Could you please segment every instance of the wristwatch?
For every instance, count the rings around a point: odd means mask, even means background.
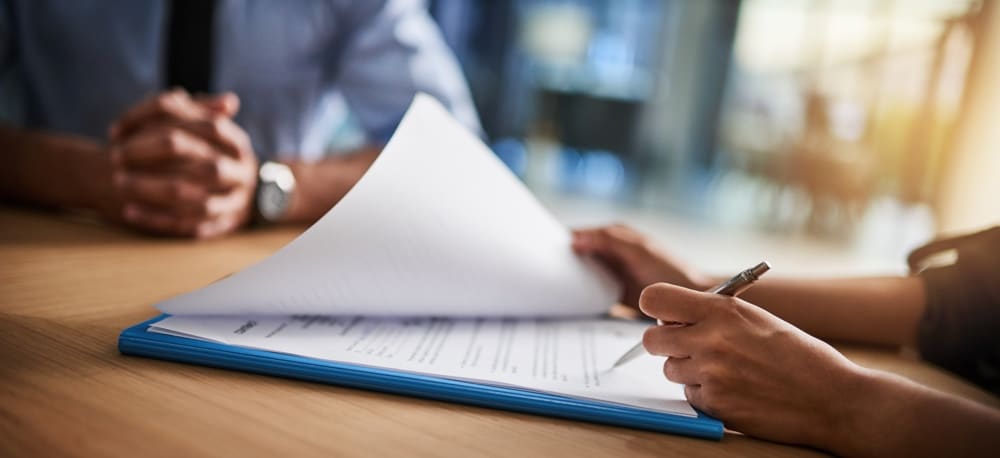
[[[285,216],[290,208],[296,185],[295,176],[287,165],[277,162],[267,161],[260,164],[258,171],[258,183],[256,191],[256,201],[257,215],[260,220],[266,222],[275,222]]]

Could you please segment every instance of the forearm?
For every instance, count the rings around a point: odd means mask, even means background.
[[[0,197],[6,200],[58,208],[98,208],[103,189],[110,186],[110,167],[104,150],[98,143],[86,138],[69,135],[31,131],[0,123],[0,159],[6,165],[0,169]]]
[[[296,190],[284,222],[312,223],[321,217],[347,193],[361,177],[378,155],[380,148],[374,147],[366,147],[352,154],[327,158],[316,162],[286,162],[296,179]]]
[[[744,294],[743,298],[763,308],[815,336],[829,339],[891,345],[914,345],[917,338],[917,329],[925,307],[925,297],[923,281],[920,277],[877,277],[873,278],[809,279],[765,278]]]
[[[816,445],[841,455],[852,456],[989,456],[1000,449],[1000,411],[951,395],[930,389],[901,377],[877,371],[862,370],[859,384],[836,405],[842,408],[839,424],[818,433]]]

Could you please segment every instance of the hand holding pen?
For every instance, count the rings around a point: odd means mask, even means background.
[[[770,269],[770,265],[766,261],[759,263],[755,266],[741,272],[727,281],[706,292],[729,296],[737,296],[744,291],[749,288],[765,273]],[[646,353],[641,341],[623,355],[614,363],[613,368],[618,367]],[[666,323],[657,319],[658,325],[685,325],[682,323]]]

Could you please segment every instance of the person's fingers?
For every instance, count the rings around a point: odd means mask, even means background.
[[[191,120],[177,120],[169,122],[155,122],[147,125],[145,129],[124,141],[124,145],[137,144],[141,145],[140,155],[134,158],[128,154],[123,154],[121,159],[148,162],[165,159],[159,156],[150,157],[150,153],[170,153],[179,148],[190,147],[192,142],[197,142],[199,149],[203,150],[207,148],[237,159],[246,159],[254,155],[249,137],[244,130],[227,117],[219,115],[213,115],[206,118]]]
[[[159,173],[170,172],[203,183],[211,189],[225,189],[252,181],[254,172],[250,165],[253,160],[253,151],[243,144],[250,142],[243,131],[226,119],[216,127],[206,124],[201,127],[206,131],[233,140],[232,149],[238,150],[232,153],[236,158],[219,153],[215,143],[210,143],[201,136],[192,132],[194,123],[183,126],[162,127],[145,131],[129,139],[122,145],[112,148],[112,163],[122,170],[154,170]]]
[[[714,415],[714,413],[705,402],[701,385],[686,384],[684,388],[685,396],[690,404],[697,409],[710,415]]]
[[[572,236],[571,245],[573,249],[579,252],[588,252],[592,250],[590,238],[591,238],[592,234],[597,229],[573,229],[571,232]]]
[[[642,340],[643,345],[649,353],[654,355],[681,358],[690,357],[697,347],[697,337],[698,331],[689,326],[681,325],[657,325],[649,328],[645,331]]]
[[[163,207],[191,208],[199,206],[208,199],[210,193],[205,187],[175,175],[143,172],[131,172],[127,173],[116,173],[114,183],[125,202],[136,202]]]
[[[645,314],[666,322],[697,323],[703,320],[723,303],[733,302],[733,298],[695,291],[686,288],[665,283],[656,283],[646,287],[639,296],[639,307]]]
[[[113,123],[109,129],[109,136],[112,141],[119,141],[131,135],[143,125],[152,121],[165,120],[193,120],[213,115],[213,110],[194,101],[186,91],[178,88],[152,96],[142,101],[127,111]]]
[[[162,235],[205,238],[210,238],[231,232],[240,226],[241,218],[239,214],[230,212],[213,217],[178,216],[162,209],[145,205],[132,203],[125,206],[124,215],[125,221],[134,227],[153,233]]]
[[[221,152],[233,158],[244,158],[253,154],[249,137],[246,132],[228,117],[221,115],[213,115],[204,119],[188,120],[180,120],[170,123],[171,126],[181,129],[202,139],[210,141],[214,145],[218,147]]]
[[[578,255],[591,257],[599,262],[618,276],[623,277],[627,276],[627,268],[621,260],[616,256],[611,255],[605,252],[609,251],[602,242],[599,233],[600,229],[581,229],[572,231],[571,247]]]
[[[588,229],[582,229],[573,231],[572,247],[580,254],[596,255],[601,257],[613,259],[619,262],[629,262],[638,258],[647,251],[646,239],[635,231],[625,225],[614,225],[605,227]]]
[[[673,382],[686,385],[699,385],[700,382],[697,371],[697,362],[689,358],[668,357],[664,362],[663,368],[663,372],[666,378]]]
[[[206,221],[198,225],[195,229],[193,236],[200,239],[213,238],[232,232],[240,226],[240,219],[238,215],[233,213],[227,213],[217,218]]]
[[[222,156],[201,159],[183,160],[178,162],[159,164],[155,166],[141,168],[117,166],[114,174],[116,182],[121,185],[128,182],[127,180],[135,177],[156,176],[161,176],[172,179],[183,179],[199,185],[212,192],[226,191],[235,187],[250,186],[255,179],[255,170],[250,164]]]
[[[192,161],[179,165],[181,172],[190,176],[212,189],[219,190],[252,183],[255,179],[256,170],[247,163],[224,156],[217,156],[208,160]]]
[[[224,194],[213,195],[209,197],[201,208],[203,216],[215,217],[219,217],[218,221],[223,227],[231,215],[239,214],[241,210],[246,207],[246,200],[250,197],[245,193],[237,190]],[[201,228],[205,230],[212,228]]]
[[[189,236],[193,234],[200,222],[196,217],[180,217],[168,211],[152,206],[136,203],[128,203],[123,209],[123,217],[126,222],[135,227],[157,234],[179,236]]]
[[[239,211],[242,207],[245,193],[237,190],[226,193],[213,193],[211,189],[201,184],[175,175],[137,172],[116,174],[115,183],[124,201],[157,207],[171,214],[198,217],[211,217]]]
[[[140,130],[142,126],[155,123],[205,120],[214,117],[232,118],[238,113],[240,106],[239,98],[233,92],[211,95],[203,95],[192,97],[182,89],[176,89],[153,96],[141,102],[124,114],[109,127],[109,138],[113,141],[120,141]]]
[[[596,228],[586,228],[573,230],[572,247],[582,254],[592,254],[611,251],[605,232],[608,227],[598,227]]]
[[[195,101],[219,114],[230,117],[234,116],[238,113],[240,106],[240,101],[237,95],[231,92],[224,92],[226,93],[207,95],[199,95],[194,98]]]
[[[130,139],[120,146],[115,147],[112,159],[115,164],[125,167],[145,167],[166,162],[207,160],[217,155],[209,142],[183,129],[175,127],[165,127],[145,131]]]

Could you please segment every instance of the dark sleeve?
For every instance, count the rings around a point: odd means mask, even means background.
[[[918,330],[919,351],[925,360],[951,371],[995,393],[1000,394],[1000,226],[979,233],[953,239],[934,242],[915,251],[910,260],[911,266],[918,264],[920,260],[948,250],[957,250],[957,259],[952,265],[924,270],[920,274],[925,281],[927,305]]]
[[[23,100],[25,89],[21,83],[23,80],[17,72],[16,37],[14,26],[13,8],[9,0],[0,0],[0,123],[7,122],[17,125],[23,124]]]
[[[0,75],[4,72],[8,66],[14,49],[14,36],[12,24],[13,20],[9,5],[6,0],[0,0]]]

